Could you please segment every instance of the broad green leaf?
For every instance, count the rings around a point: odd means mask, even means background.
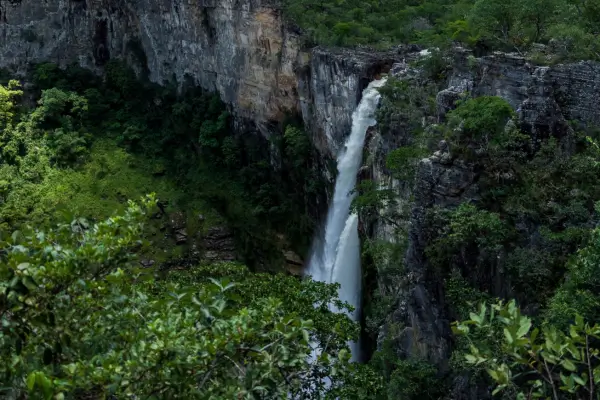
[[[576,374],[573,374],[571,375],[574,381],[580,385],[585,386],[587,383],[587,379],[584,380],[583,378]]]
[[[36,382],[37,376],[37,372],[31,372],[28,376],[26,382],[28,390],[31,391],[34,389]]]
[[[511,344],[514,342],[514,339],[511,333],[508,329],[509,328],[504,328],[503,331],[505,337],[508,343]]]
[[[576,367],[570,360],[566,359],[561,362],[563,363],[561,363],[564,368],[570,371],[575,371],[576,369]]]
[[[530,319],[525,317],[521,319],[518,331],[517,332],[517,338],[521,338],[526,335],[529,331],[531,327],[532,324]]]
[[[477,362],[478,358],[470,354],[465,354],[465,357],[466,361],[472,364],[474,364]]]

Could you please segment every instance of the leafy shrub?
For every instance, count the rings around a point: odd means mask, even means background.
[[[393,177],[400,180],[411,182],[414,178],[418,162],[430,153],[426,150],[416,145],[412,146],[404,146],[389,152],[386,158],[386,168],[389,169]]]
[[[424,56],[417,61],[416,65],[422,69],[423,76],[436,82],[442,81],[446,78],[446,74],[450,68],[449,61],[445,57],[443,53],[438,49],[428,50],[428,54]]]
[[[592,231],[589,241],[575,255],[567,264],[567,271],[565,279],[551,299],[546,314],[546,321],[564,330],[573,320],[576,313],[582,316],[587,320],[597,321],[600,317],[600,296],[595,288],[600,284],[598,280],[600,276],[598,271],[600,255],[600,230],[597,228]]]
[[[533,328],[533,320],[522,314],[515,301],[511,300],[507,303],[500,301],[490,306],[482,302],[478,313],[470,313],[470,319],[456,323],[453,327],[454,332],[467,338],[472,343],[469,350],[463,357],[469,364],[485,368],[494,383],[493,396],[502,393],[508,398],[525,399],[529,397],[558,399],[565,398],[575,398],[580,399],[593,397],[597,386],[600,382],[600,368],[598,364],[598,350],[595,346],[600,335],[600,326],[585,323],[583,318],[577,314],[574,322],[568,328],[568,335],[551,325]],[[487,340],[480,340],[483,332]],[[490,339],[494,342],[494,346],[489,346]]]
[[[237,274],[253,280],[255,285],[245,287],[245,281],[198,279],[193,287],[189,280],[178,278],[157,282],[150,271],[136,269],[132,251],[140,246],[144,217],[155,203],[154,197],[147,197],[139,206],[131,201],[125,213],[91,225],[82,219],[47,231],[25,231],[1,238],[4,251],[0,256],[0,322],[5,329],[0,333],[0,355],[13,362],[0,364],[0,373],[11,397],[60,398],[85,395],[110,396],[157,396],[173,398],[235,398],[241,396],[264,396],[270,398],[297,396],[309,390],[320,395],[345,393],[345,398],[366,399],[375,397],[381,386],[380,380],[365,368],[350,365],[346,341],[356,332],[345,314],[332,314],[326,306],[333,301],[344,310],[345,305],[336,299],[337,287],[283,276]],[[315,338],[327,344],[318,360],[310,361],[311,343]],[[302,315],[305,310],[316,317],[316,325],[327,323],[323,332]],[[304,301],[300,303],[284,302],[278,289]],[[297,308],[293,311],[283,309],[284,303]],[[328,386],[323,383],[322,376],[329,377]]]
[[[494,96],[482,96],[461,102],[456,109],[449,112],[447,116],[449,124],[452,128],[456,129],[460,127],[460,132],[458,138],[459,141],[478,140],[488,141],[501,133],[504,129],[508,121],[514,114],[512,108],[504,99]]]
[[[435,239],[426,249],[428,260],[437,266],[446,269],[452,265],[451,261],[455,257],[460,255],[463,263],[468,265],[469,261],[465,257],[476,257],[479,250],[494,254],[501,250],[506,243],[510,242],[514,233],[507,223],[498,214],[478,209],[473,204],[463,203],[453,211],[445,210],[437,210],[432,217],[438,219],[437,224],[440,228]],[[476,252],[469,255],[469,251]]]
[[[376,287],[367,296],[365,308],[365,331],[375,339],[378,335],[381,327],[389,316],[397,302],[398,294],[401,290],[406,273],[404,258],[406,252],[407,238],[399,236],[397,244],[382,240],[367,239],[363,244],[362,258],[365,280],[376,282]]]
[[[380,216],[379,211],[392,204],[393,204],[395,196],[392,190],[377,187],[377,183],[371,180],[364,180],[359,182],[354,190],[358,194],[352,201],[351,207],[352,211],[360,214],[366,222],[372,221]]]
[[[390,381],[388,385],[388,399],[401,399],[406,400],[429,399],[431,400],[438,399],[443,392],[443,387],[437,374],[436,368],[432,365],[420,360],[403,360],[398,362],[395,369],[390,376]]]
[[[370,363],[382,374],[388,383],[386,395],[388,399],[398,399],[407,400],[428,399],[432,400],[437,399],[442,395],[444,388],[443,383],[439,377],[437,369],[432,365],[421,359],[400,359],[394,350],[393,341],[387,338],[383,344],[381,349],[375,353]]]

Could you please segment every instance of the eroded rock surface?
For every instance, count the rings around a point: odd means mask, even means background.
[[[382,216],[367,230],[374,239],[394,242],[397,238],[398,224],[385,216],[398,212],[399,205],[409,206],[410,214],[407,218],[407,250],[404,258],[405,276],[392,289],[389,282],[378,282],[389,292],[397,293],[393,310],[379,331],[379,345],[385,338],[393,340],[396,351],[400,357],[421,356],[444,368],[447,364],[452,342],[443,291],[428,275],[425,248],[428,244],[427,213],[432,207],[453,208],[464,202],[477,201],[479,194],[477,169],[452,157],[447,146],[441,141],[437,150],[419,162],[413,181],[400,182],[392,178],[385,164],[386,155],[392,150],[410,143],[411,133],[401,122],[384,132],[375,132],[368,143],[366,165],[369,171],[362,174],[375,181],[380,187],[395,189],[399,200],[380,212]],[[467,92],[474,96],[501,96],[516,110],[520,129],[531,135],[533,142],[551,136],[562,138],[573,133],[570,122],[574,121],[585,126],[599,126],[600,119],[600,63],[584,62],[552,66],[535,66],[519,55],[498,53],[476,59],[466,50],[456,49],[448,75],[436,97],[436,115],[423,119],[423,127],[444,121],[446,113],[455,107],[455,102]],[[510,285],[500,266],[489,272],[489,276],[472,278],[486,280],[492,292],[498,295],[507,295]],[[451,397],[464,399],[487,398],[478,388],[471,388],[459,377]],[[392,73],[402,79],[412,79],[414,75],[406,65],[397,64],[392,67]],[[400,327],[399,331],[393,331],[393,326]]]
[[[208,90],[218,92],[223,100],[230,105],[239,129],[257,131],[267,136],[274,131],[287,115],[302,114],[306,125],[310,127],[319,148],[325,154],[335,154],[351,126],[351,116],[363,89],[373,77],[399,59],[398,51],[382,54],[374,52],[318,49],[306,50],[302,48],[298,30],[287,23],[282,14],[281,1],[273,0],[23,0],[16,5],[3,4],[0,26],[0,68],[8,67],[24,73],[29,63],[54,62],[64,66],[73,62],[99,72],[111,58],[124,59],[140,73],[159,83],[175,81],[181,83],[190,80]]]
[[[295,67],[299,53],[299,39],[297,34],[286,28],[277,2],[257,0],[126,0],[51,0],[47,1],[24,0],[18,5],[5,4],[0,27],[0,67],[15,67],[22,71],[29,62],[51,61],[63,65],[73,62],[92,69],[100,69],[110,58],[124,58],[139,71],[146,72],[151,80],[160,83],[175,80],[182,83],[187,77],[206,89],[219,92],[223,100],[233,106],[237,116],[252,120],[259,129],[265,130],[269,121],[281,120],[286,113],[298,111],[298,100]]]

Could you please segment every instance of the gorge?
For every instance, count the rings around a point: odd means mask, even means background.
[[[19,144],[0,137],[0,206],[14,212],[8,197],[22,175],[38,184],[44,166],[27,173],[13,171],[49,158],[53,169],[60,157],[35,152],[45,140],[69,156],[43,188],[63,201],[104,184],[105,178],[134,170],[138,174],[106,187],[98,198],[84,200],[95,205],[114,195],[123,208],[135,184],[171,195],[172,202],[152,216],[150,241],[161,251],[170,246],[187,262],[145,253],[140,265],[184,270],[200,261],[226,263],[203,273],[233,281],[243,289],[230,299],[236,312],[274,295],[284,303],[256,313],[270,328],[287,320],[272,318],[278,308],[294,313],[308,312],[324,341],[333,340],[335,353],[346,343],[346,322],[304,306],[334,301],[328,290],[320,288],[315,294],[298,283],[260,275],[264,271],[310,276],[317,282],[342,284],[338,295],[355,309],[348,317],[361,323],[362,344],[351,343],[352,359],[376,366],[378,379],[386,382],[384,398],[476,400],[492,398],[490,378],[478,375],[461,361],[468,349],[451,327],[453,321],[469,319],[478,302],[516,298],[524,313],[546,323],[569,325],[576,310],[594,323],[599,301],[574,266],[581,267],[577,252],[592,242],[597,219],[593,205],[600,199],[595,148],[600,117],[600,64],[582,56],[562,57],[572,43],[560,36],[530,42],[526,51],[515,45],[492,46],[481,27],[478,36],[461,30],[473,21],[457,20],[434,33],[455,31],[445,47],[435,51],[438,42],[411,44],[335,47],[313,44],[278,0],[22,0],[0,2],[0,75],[21,79],[25,103],[35,106],[43,89],[52,90],[59,80],[42,89],[39,82],[56,71],[35,66],[50,61],[67,71],[73,64],[93,73],[60,90],[77,92],[77,97],[54,92],[65,111],[58,119],[40,102],[38,112],[13,123]],[[28,185],[12,204],[22,204],[23,216],[53,201],[37,201]],[[237,259],[257,268],[248,276],[227,263]],[[424,33],[432,23],[416,16],[409,29]],[[55,132],[61,140],[25,136],[37,130]],[[90,124],[74,105],[89,100]],[[359,35],[368,31],[341,25],[336,30]],[[0,213],[0,229],[18,227]],[[90,147],[92,156],[71,156],[64,148],[83,152]],[[31,156],[20,161],[14,149],[31,149]],[[432,21],[451,14],[445,2]],[[205,275],[178,279],[205,285]],[[586,307],[572,294],[588,290]],[[310,232],[315,231],[310,253],[300,241],[310,241]],[[113,62],[122,62],[136,73],[131,76]],[[210,374],[193,377],[198,382],[211,382]],[[303,332],[297,331],[292,343],[303,343]],[[67,127],[82,134],[60,136]],[[252,352],[242,345],[239,361]],[[78,180],[82,174],[91,182],[86,186]],[[200,202],[194,190],[207,192]],[[150,161],[135,151],[152,153]],[[318,369],[313,376],[329,376]]]

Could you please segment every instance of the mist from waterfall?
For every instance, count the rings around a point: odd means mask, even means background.
[[[377,124],[374,115],[381,94],[376,90],[385,84],[385,78],[371,82],[363,92],[361,100],[354,112],[352,118],[353,123],[350,135],[345,143],[345,147],[338,156],[337,165],[338,170],[333,199],[329,206],[324,234],[315,239],[306,274],[318,281],[340,284],[339,295],[340,299],[352,305],[355,310],[348,315],[353,321],[360,321],[361,292],[362,280],[360,260],[360,243],[358,233],[358,216],[350,211],[351,203],[354,197],[353,191],[355,187],[358,171],[362,163],[362,156],[365,139],[368,128]],[[360,361],[360,343],[351,342],[352,361]],[[338,311],[332,306],[332,311]]]

